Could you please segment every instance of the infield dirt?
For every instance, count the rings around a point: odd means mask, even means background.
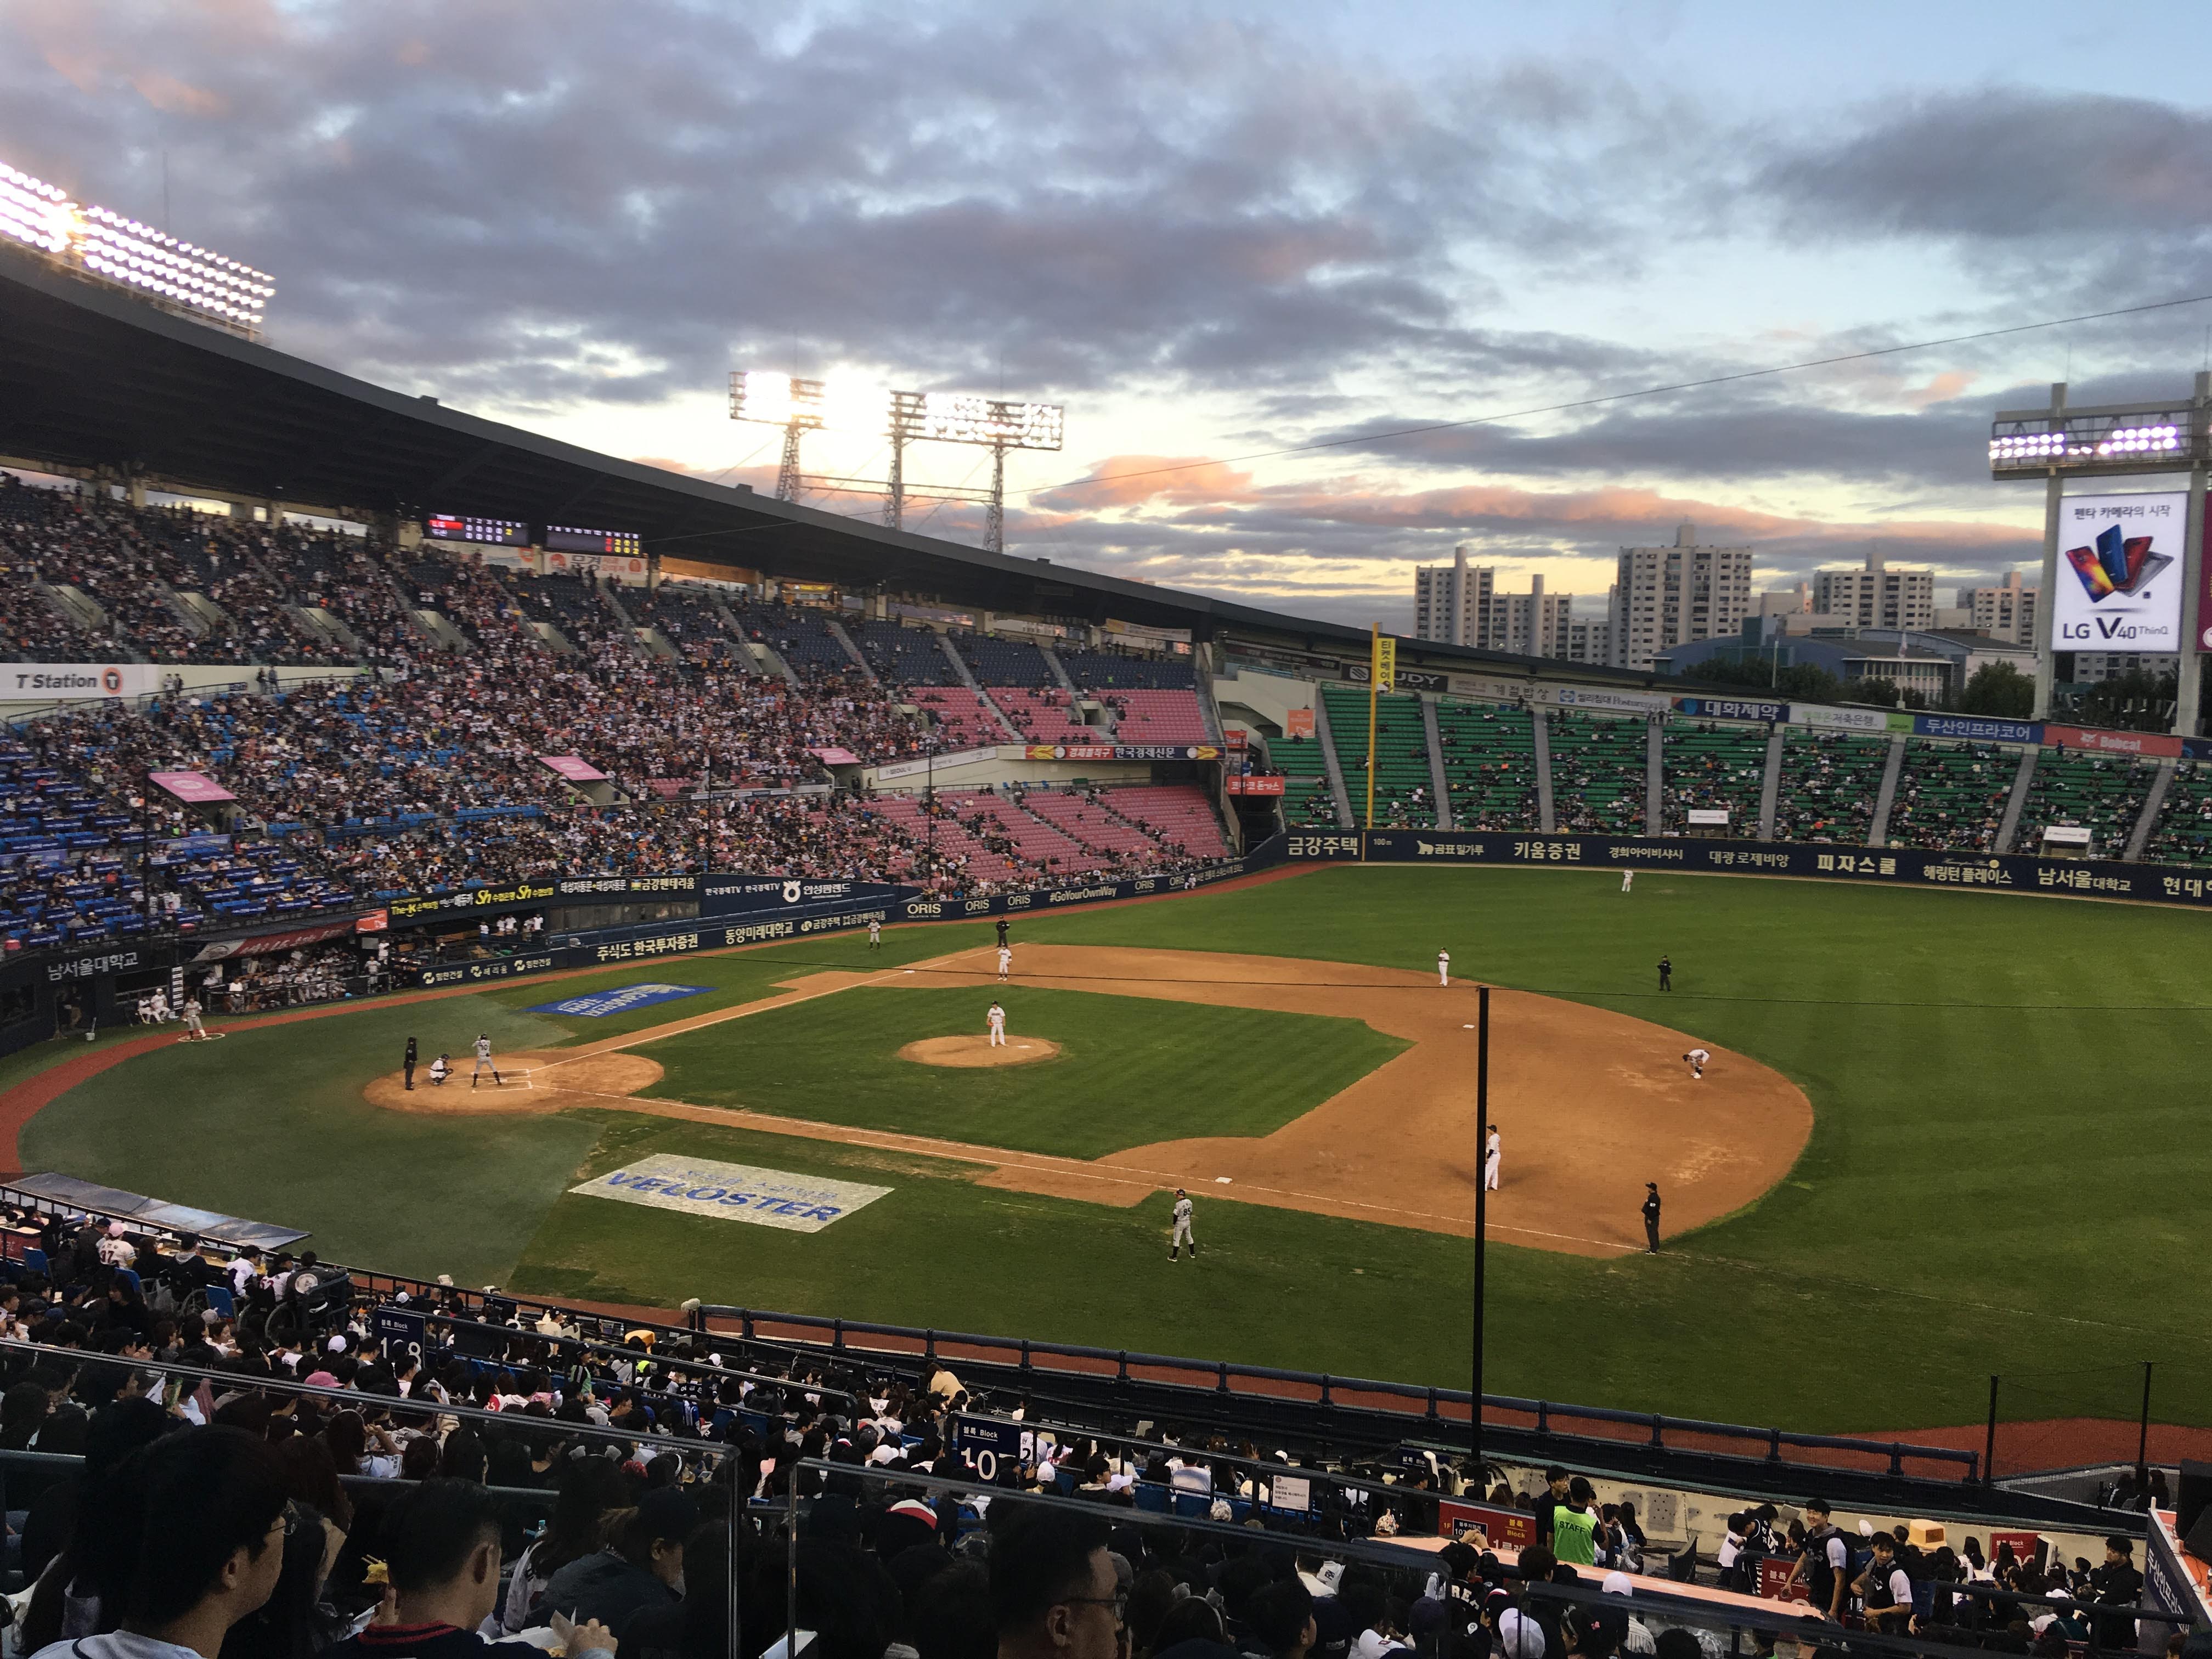
[[[1310,1111],[1263,1138],[1195,1136],[1131,1148],[1096,1160],[1065,1158],[650,1097],[660,1067],[635,1050],[683,1031],[858,987],[934,988],[997,985],[995,952],[987,946],[884,972],[808,974],[778,996],[596,1042],[503,1058],[508,1088],[469,1090],[459,1077],[436,1091],[402,1091],[397,1073],[372,1082],[365,1091],[372,1103],[413,1112],[548,1112],[593,1105],[928,1155],[982,1167],[985,1184],[1126,1206],[1175,1186],[1206,1196],[1451,1233],[1471,1234],[1484,1142],[1475,1103],[1478,988],[1441,985],[1427,973],[1292,958],[1112,947],[1030,945],[1018,951],[1013,985],[1359,1019],[1413,1045]],[[1488,1206],[1488,1229],[1513,1243],[1592,1256],[1643,1248],[1639,1209],[1647,1180],[1661,1184],[1668,1235],[1711,1221],[1753,1200],[1786,1175],[1811,1133],[1810,1103],[1788,1079],[1754,1060],[1671,1028],[1582,1004],[1493,988],[1489,1115],[1500,1132],[1502,1179]],[[1713,1053],[1700,1080],[1680,1058],[1693,1045]],[[938,1038],[957,1054],[983,1047],[981,1036]]]

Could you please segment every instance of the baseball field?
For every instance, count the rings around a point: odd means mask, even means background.
[[[2195,1297],[2212,1215],[2200,1090],[2212,1003],[2202,975],[2212,920],[2144,906],[1644,872],[1629,896],[1604,872],[1371,868],[1288,873],[1195,895],[1016,921],[1013,977],[1000,986],[987,924],[895,927],[875,951],[856,933],[284,1018],[226,1022],[221,1042],[54,1043],[0,1065],[18,1135],[15,1162],[310,1230],[329,1256],[586,1301],[671,1306],[684,1297],[1465,1386],[1473,1194],[1482,1162],[1474,1081],[1476,978],[1494,985],[1491,1112],[1504,1150],[1491,1219],[1488,1387],[1496,1391],[1814,1430],[1896,1431],[1978,1420],[1997,1372],[2008,1417],[2131,1417],[2150,1360],[2161,1421],[2212,1425],[2212,1341]],[[570,1191],[657,1155],[887,1190],[811,1233]],[[405,1091],[397,1068],[407,1037],[455,1058],[454,1079]],[[1168,1261],[1169,1203],[1178,1184],[1197,1201],[1198,1261]],[[681,990],[595,1018],[550,1006],[648,982]],[[1667,1248],[1647,1256],[1637,1208],[1649,1180],[1661,1184]],[[469,1044],[489,1034],[507,1081],[471,1089]],[[1006,1007],[1008,1046],[986,1048],[984,1010]],[[1714,1056],[1701,1079],[1680,1058],[1694,1046]]]

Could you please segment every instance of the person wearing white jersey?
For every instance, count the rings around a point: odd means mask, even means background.
[[[988,1012],[988,1047],[994,1048],[1007,1046],[1006,1029],[1006,1012],[1001,1005],[994,1000]]]
[[[872,950],[880,949],[881,922],[879,919],[872,917],[868,924],[868,948]]]
[[[1692,1079],[1702,1079],[1704,1069],[1711,1059],[1710,1052],[1699,1046],[1690,1050],[1682,1058],[1691,1066]]]
[[[1484,1187],[1486,1191],[1498,1190],[1502,1158],[1500,1137],[1496,1124],[1491,1124],[1486,1127],[1486,1153],[1484,1172]]]
[[[1448,987],[1449,982],[1449,973],[1450,958],[1448,951],[1440,950],[1437,956],[1437,969],[1439,975],[1439,983],[1441,987]]]
[[[1632,891],[1634,872],[1632,869],[1623,870],[1620,890],[1624,895]]]
[[[1009,979],[1012,962],[1012,951],[1009,945],[1001,943],[997,948],[997,977],[1002,981]]]
[[[496,1086],[503,1086],[503,1081],[492,1058],[492,1047],[488,1033],[480,1033],[474,1044],[475,1064],[471,1077],[471,1090],[476,1087],[482,1073],[487,1070],[490,1071]]]
[[[1197,1251],[1192,1228],[1192,1204],[1184,1189],[1177,1188],[1173,1209],[1173,1230],[1171,1240],[1170,1261],[1179,1260],[1179,1252],[1185,1246],[1188,1247],[1192,1259],[1195,1260]]]

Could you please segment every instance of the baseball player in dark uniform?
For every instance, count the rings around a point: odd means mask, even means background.
[[[1641,1207],[1647,1239],[1647,1253],[1657,1254],[1659,1246],[1659,1231],[1662,1201],[1656,1182],[1647,1182],[1647,1195]]]
[[[1008,945],[1009,922],[1006,918],[1000,916],[995,923],[997,945],[1002,949]]]
[[[1671,959],[1663,954],[1657,964],[1658,988],[1663,992],[1671,992]]]

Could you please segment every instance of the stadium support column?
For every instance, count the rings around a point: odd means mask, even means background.
[[[2050,716],[2055,679],[2055,655],[2051,636],[2058,590],[2058,544],[2063,481],[2055,465],[2047,476],[2041,596],[2038,607],[2033,719],[2042,721]],[[2059,431],[2063,417],[2067,392],[2066,383],[2051,384],[2051,430]]]
[[[800,441],[803,428],[799,422],[793,420],[785,426],[775,499],[784,501],[795,501],[799,491],[800,465]]]
[[[1004,477],[1006,443],[1002,441],[993,444],[993,472],[991,491],[988,511],[985,543],[988,550],[1002,554],[1005,550],[1004,525]]]
[[[1479,1139],[1473,1293],[1473,1328],[1471,1361],[1470,1444],[1474,1475],[1480,1492],[1486,1494],[1488,1486],[1483,1472],[1482,1421],[1481,1418],[1484,1377],[1485,1296],[1489,1116],[1487,1105],[1491,988],[1486,983],[1479,987],[1478,1046],[1476,1076],[1476,1122]]]
[[[2212,372],[2200,371],[2196,375],[2191,416],[2192,444],[2197,457],[2190,472],[2182,593],[2182,624],[2178,646],[2176,707],[2172,732],[2183,738],[2197,736],[2203,655],[2200,647],[2208,618],[2203,615],[2200,602],[2205,544],[2207,476],[2203,434],[2212,414]]]

